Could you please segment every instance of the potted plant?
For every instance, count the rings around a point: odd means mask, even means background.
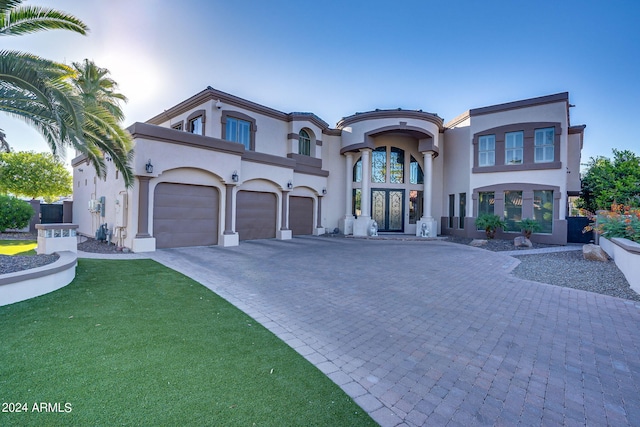
[[[478,229],[484,229],[488,239],[494,239],[496,230],[500,228],[504,230],[505,223],[498,215],[490,214],[482,214],[475,219],[475,224]]]
[[[524,235],[528,240],[533,232],[537,232],[541,230],[541,226],[540,225],[536,220],[527,218],[525,218],[520,221],[520,227]]]

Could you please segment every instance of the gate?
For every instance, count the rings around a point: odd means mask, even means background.
[[[59,223],[63,223],[63,204],[40,204],[40,223],[45,224]]]
[[[583,233],[583,229],[590,224],[590,219],[587,217],[567,217],[567,221],[568,225],[567,230],[567,243],[591,243],[594,239],[593,231]]]

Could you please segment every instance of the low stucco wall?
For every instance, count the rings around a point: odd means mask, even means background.
[[[601,236],[599,243],[601,247],[614,261],[629,283],[631,287],[635,292],[640,293],[640,244],[634,242],[624,238],[614,238],[608,239]]]
[[[69,284],[75,277],[75,273],[77,262],[77,254],[69,251],[58,252],[59,258],[56,262],[38,268],[0,275],[0,306],[6,305],[43,295],[61,288]]]

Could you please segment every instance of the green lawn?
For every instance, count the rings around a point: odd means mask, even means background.
[[[0,425],[139,425],[312,426],[355,426],[376,424],[346,394],[312,365],[255,321],[198,283],[151,260],[90,260],[80,259],[76,278],[69,286],[47,295],[0,308],[0,402],[26,404],[27,413],[0,413]],[[33,411],[35,407],[56,410],[48,413]]]
[[[34,240],[0,240],[0,255],[35,255],[36,253],[35,249],[38,243]]]

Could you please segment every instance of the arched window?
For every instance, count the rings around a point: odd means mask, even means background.
[[[311,139],[309,134],[306,130],[302,129],[299,133],[299,154],[304,155],[310,156],[311,154]]]
[[[362,158],[361,158],[354,164],[353,169],[353,182],[362,182]]]
[[[404,150],[395,147],[391,147],[390,154],[390,183],[404,183]]]
[[[205,122],[205,110],[197,110],[192,113],[188,116],[186,122],[187,124],[186,131],[192,133],[199,135],[205,135],[205,130],[204,126]]]
[[[386,183],[387,163],[387,146],[375,148],[372,152],[372,159],[371,182],[376,183]]]
[[[423,171],[421,167],[415,158],[412,155],[410,158],[410,184],[424,184],[424,176]]]

